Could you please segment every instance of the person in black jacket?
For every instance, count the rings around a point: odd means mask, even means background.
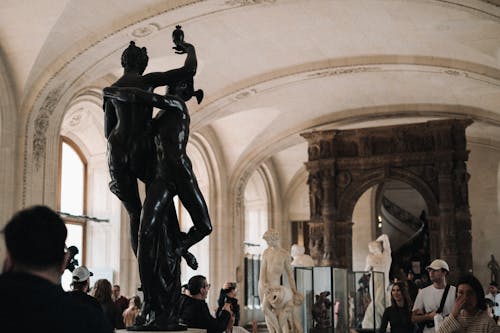
[[[220,312],[217,318],[215,318],[211,315],[207,304],[205,300],[208,294],[210,286],[205,277],[201,275],[196,275],[189,280],[188,285],[188,289],[191,296],[182,295],[180,315],[182,323],[191,328],[197,328],[206,329],[208,333],[220,333],[225,331],[233,316],[230,303],[225,303]]]
[[[382,321],[379,333],[385,333],[389,322],[391,326],[391,333],[406,333],[413,332],[414,325],[411,320],[411,310],[412,306],[410,302],[410,298],[404,282],[395,282],[391,289],[391,306],[385,309],[382,317]]]
[[[81,266],[74,269],[72,273],[72,281],[71,285],[73,290],[68,293],[72,298],[82,303],[88,304],[102,311],[100,304],[97,299],[87,294],[89,290],[90,286],[89,278],[94,275],[85,266]]]
[[[7,248],[3,274],[0,277],[0,326],[2,332],[23,332],[64,333],[68,332],[77,333],[112,333],[112,329],[101,311],[92,306],[78,302],[62,289],[60,282],[61,276],[66,267],[68,257],[65,253],[65,244],[67,233],[66,226],[60,217],[48,207],[42,206],[35,206],[23,210],[14,215],[3,231]]]

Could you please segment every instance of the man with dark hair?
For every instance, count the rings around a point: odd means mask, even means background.
[[[121,313],[127,309],[129,304],[129,300],[125,297],[120,294],[121,289],[119,285],[113,285],[112,290],[112,298],[116,306],[117,305],[120,309]]]
[[[23,210],[14,215],[3,230],[7,250],[3,273],[0,278],[0,325],[2,332],[101,332],[111,333],[112,329],[107,323],[103,313],[88,305],[78,303],[62,290],[60,280],[67,263],[67,257],[65,253],[65,244],[67,233],[66,226],[59,216],[49,208],[44,206],[35,206]]]
[[[191,328],[199,328],[206,329],[208,333],[220,333],[226,330],[232,316],[231,305],[230,303],[225,303],[217,318],[211,316],[206,300],[210,286],[205,277],[201,275],[196,275],[191,278],[188,283],[188,289],[190,293],[190,296],[182,295],[181,310],[181,318],[184,324]]]
[[[68,294],[73,298],[79,302],[90,305],[102,311],[101,307],[98,301],[93,297],[87,294],[90,288],[90,284],[89,280],[90,276],[93,276],[93,273],[88,270],[85,266],[81,266],[74,269],[72,273],[72,281],[71,285],[73,290]]]

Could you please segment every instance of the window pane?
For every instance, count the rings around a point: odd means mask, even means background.
[[[84,165],[76,152],[67,144],[63,142],[62,149],[61,187],[60,211],[66,213],[77,215],[81,215],[85,212],[83,211],[84,203]]]

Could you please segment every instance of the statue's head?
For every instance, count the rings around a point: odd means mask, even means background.
[[[377,241],[370,241],[368,245],[369,251],[374,254],[381,254],[383,251],[383,247],[381,242]]]
[[[263,235],[263,239],[271,246],[277,246],[280,238],[279,232],[277,230],[273,229],[268,229]]]
[[[291,248],[291,253],[292,257],[301,256],[299,255],[304,255],[305,251],[305,247],[298,244],[293,244]]]
[[[168,95],[172,95],[177,96],[186,102],[191,99],[192,95],[191,91],[190,91],[188,83],[184,80],[176,80],[178,81],[173,81],[168,84],[166,92]]]
[[[147,54],[147,49],[144,47],[140,48],[136,46],[134,41],[131,41],[127,49],[124,50],[121,57],[121,63],[125,71],[130,71],[135,70],[142,74],[146,68],[148,63],[149,58]]]

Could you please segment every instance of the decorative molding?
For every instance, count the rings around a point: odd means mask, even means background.
[[[34,134],[32,144],[34,162],[35,170],[37,171],[41,168],[42,161],[45,156],[46,146],[46,133],[48,128],[50,124],[50,117],[53,113],[62,95],[63,85],[62,85],[57,88],[51,91],[47,96],[39,110],[38,116],[36,118],[34,122]]]
[[[233,6],[247,6],[263,4],[273,4],[277,2],[277,0],[226,0],[225,3],[226,5]]]

